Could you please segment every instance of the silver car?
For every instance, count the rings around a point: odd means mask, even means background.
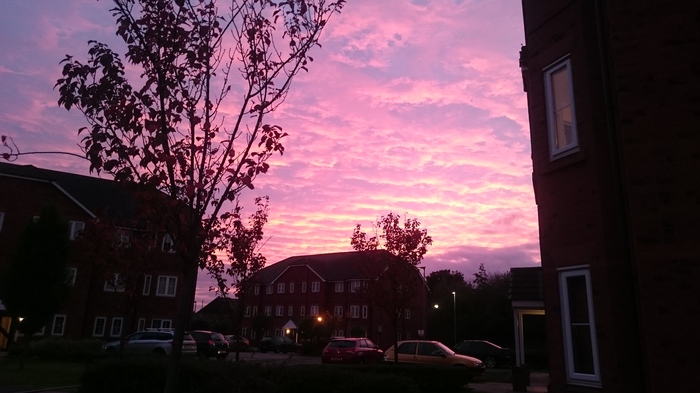
[[[125,354],[154,354],[167,355],[172,352],[172,344],[174,337],[174,332],[171,330],[148,330],[137,332],[130,335],[119,341],[109,342],[102,346],[102,351],[111,354],[115,354],[121,351]],[[189,334],[185,334],[183,342],[182,355],[197,355],[197,347],[196,342]]]

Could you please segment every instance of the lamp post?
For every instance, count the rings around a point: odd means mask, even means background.
[[[423,280],[422,285],[423,314],[422,333],[423,331],[422,338],[425,339],[426,337],[426,304],[427,302],[425,290],[426,287],[425,266],[418,266],[419,269],[422,269],[423,274],[422,277]]]
[[[456,292],[453,291],[452,293],[453,297],[453,306],[454,334],[454,343],[456,346],[457,342],[457,328],[456,309]]]

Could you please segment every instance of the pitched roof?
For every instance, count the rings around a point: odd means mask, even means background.
[[[39,168],[31,165],[18,165],[0,162],[0,176],[4,175],[47,182],[52,184],[83,207],[87,212],[93,216],[101,210],[115,218],[133,217],[134,211],[129,194],[118,184],[111,180],[104,179]]]
[[[273,284],[287,269],[297,266],[304,266],[316,273],[324,281],[344,281],[354,279],[367,279],[370,272],[377,272],[382,271],[386,265],[386,257],[391,255],[388,251],[383,250],[360,252],[356,251],[297,256],[290,257],[262,269],[257,273],[254,281],[263,284]]]

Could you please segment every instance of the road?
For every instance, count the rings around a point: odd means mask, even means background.
[[[265,353],[257,352],[241,352],[239,356],[240,360],[247,362],[267,363],[274,364],[292,364],[296,365],[301,364],[321,364],[321,360],[320,356],[307,356],[290,353],[286,354],[269,352]],[[231,361],[235,361],[235,353],[233,352],[228,354],[227,360]]]

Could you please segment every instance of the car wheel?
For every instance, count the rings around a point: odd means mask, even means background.
[[[484,358],[484,365],[488,368],[495,368],[497,363],[495,358],[491,356]]]

